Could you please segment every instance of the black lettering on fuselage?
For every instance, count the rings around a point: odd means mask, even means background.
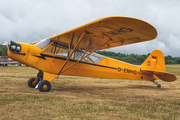
[[[123,72],[125,73],[132,74],[136,75],[137,73],[137,71],[136,70],[126,69],[128,68],[121,69],[119,66],[118,68],[118,72],[124,71]]]

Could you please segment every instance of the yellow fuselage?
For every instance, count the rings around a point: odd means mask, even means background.
[[[85,61],[81,61],[69,69],[62,73],[64,75],[83,76],[94,77],[115,78],[125,79],[144,80],[152,80],[154,79],[153,75],[140,73],[142,72],[141,71],[140,66],[129,64],[121,61],[115,60],[107,57],[103,57],[105,58],[103,59],[97,63],[94,63]],[[35,68],[48,73],[52,75],[58,75],[63,65],[67,58],[52,54],[44,51],[37,46],[35,45],[21,43],[17,43],[22,46],[20,53],[22,54],[15,53],[9,50],[8,51],[8,56],[13,59],[21,63]],[[69,60],[65,66],[62,71],[64,70],[77,61],[76,59],[69,59]],[[48,80],[51,81],[52,79]]]

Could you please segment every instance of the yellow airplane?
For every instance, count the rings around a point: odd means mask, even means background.
[[[157,35],[157,31],[153,26],[146,22],[135,18],[127,17],[113,16],[101,18],[81,26],[62,33],[33,43],[28,44],[15,42],[11,41],[9,45],[8,54],[9,57],[23,64],[30,66],[39,70],[39,72],[36,77],[30,78],[28,82],[29,87],[36,88],[43,92],[48,92],[51,88],[50,82],[59,75],[68,75],[79,76],[98,77],[111,78],[124,79],[145,80],[154,82],[158,87],[162,87],[154,80],[160,79],[164,81],[170,82],[176,80],[176,76],[170,73],[166,73],[165,66],[164,56],[162,52],[158,50],[153,51],[143,63],[139,66],[130,64],[110,58],[94,53],[97,50],[102,50],[114,47],[126,45],[150,40],[155,39]]]

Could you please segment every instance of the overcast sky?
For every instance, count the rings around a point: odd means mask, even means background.
[[[151,53],[153,50],[158,49],[162,51],[166,55],[170,55],[175,57],[180,57],[180,0],[0,0],[0,44],[6,41],[15,41],[28,43],[40,40],[68,30],[79,26],[102,17],[109,16],[125,16],[138,18],[150,23],[157,29],[158,35],[156,39],[152,41],[145,42],[139,43],[108,49],[110,51],[118,52],[128,54],[134,53],[135,54],[144,54]]]

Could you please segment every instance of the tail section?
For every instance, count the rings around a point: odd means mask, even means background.
[[[157,71],[166,72],[165,67],[165,62],[163,53],[159,50],[154,50],[143,63],[141,66],[141,69],[150,70]]]
[[[141,66],[141,72],[142,72],[146,74],[151,74],[155,75],[158,78],[164,81],[165,81],[169,82],[174,81],[177,79],[175,75],[170,73],[166,73],[165,66],[165,62],[163,53],[159,50],[154,50],[143,63]]]

